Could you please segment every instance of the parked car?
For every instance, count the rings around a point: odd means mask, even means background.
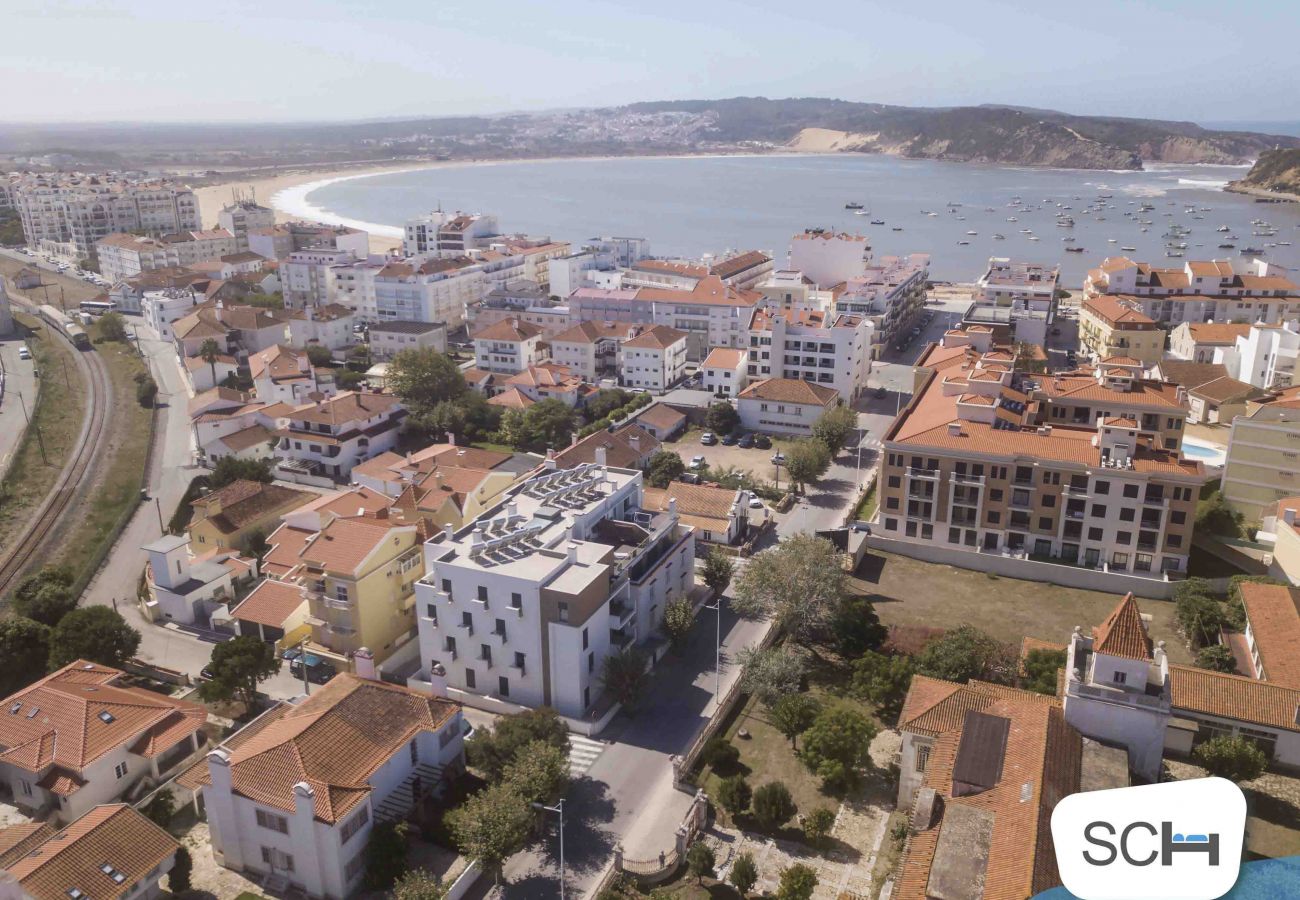
[[[308,681],[319,684],[323,684],[330,680],[337,672],[335,666],[330,662],[310,653],[306,653],[299,656],[295,654],[290,663],[290,672],[297,677],[301,677],[305,666]]]
[[[786,458],[782,452],[779,451],[773,454],[770,461],[775,465],[779,466],[784,465]]]
[[[747,433],[738,441],[738,446],[743,449],[749,449],[755,447],[755,437],[752,433]]]
[[[734,446],[738,444],[740,440],[739,434],[731,433],[722,438],[721,443],[726,446]]]
[[[19,358],[22,360],[30,360],[32,356],[31,352],[28,347],[22,346],[19,350]]]
[[[712,446],[718,442],[716,435],[710,431],[704,431],[700,437],[700,444],[707,446]]]
[[[697,473],[685,472],[678,476],[677,480],[680,482],[690,484],[701,484],[701,478]]]
[[[764,449],[762,450],[770,449],[771,445],[771,441],[769,437],[762,434],[755,435],[755,446],[759,449]]]
[[[753,497],[749,502],[749,508],[759,510],[764,508],[764,503],[759,497]]]
[[[689,468],[694,469],[699,469],[704,467],[706,463],[704,456],[700,455],[696,455],[690,460]]]
[[[886,397],[888,392],[885,387],[881,386],[876,388],[874,392],[874,397],[877,399],[882,399]]]

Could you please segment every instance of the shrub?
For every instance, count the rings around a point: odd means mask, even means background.
[[[724,779],[719,785],[718,794],[718,801],[720,806],[733,817],[743,813],[749,808],[752,798],[753,792],[743,775],[738,774]]]
[[[191,889],[192,858],[187,848],[181,845],[176,852],[172,868],[168,874],[169,891],[174,894],[183,894]]]
[[[740,854],[732,866],[729,876],[730,882],[743,897],[753,888],[757,881],[757,869],[751,853],[747,851]]]
[[[871,719],[849,706],[838,705],[825,708],[819,713],[814,723],[803,735],[804,746],[800,754],[808,768],[822,779],[824,788],[841,791],[856,779],[857,770],[871,764],[869,747],[877,732],[877,727]]]
[[[812,847],[822,848],[834,825],[836,817],[834,811],[825,807],[820,807],[806,814],[803,823],[803,829],[805,838]]]
[[[701,841],[697,841],[689,847],[686,857],[687,865],[689,873],[697,878],[697,884],[701,884],[704,877],[715,877],[715,870],[716,858],[713,848]]]
[[[364,882],[366,887],[376,890],[388,890],[407,870],[406,856],[408,827],[405,822],[395,823],[376,824],[372,829],[366,852],[367,858]]]
[[[801,864],[795,864],[788,867],[781,872],[780,879],[776,895],[776,900],[810,900],[818,882],[815,870],[808,866]]]
[[[1192,754],[1194,760],[1206,768],[1210,775],[1222,777],[1237,783],[1252,780],[1263,774],[1267,767],[1267,757],[1251,739],[1240,736],[1220,735],[1209,740],[1197,747]]]
[[[1175,604],[1175,616],[1181,629],[1193,647],[1199,648],[1216,642],[1221,630],[1227,621],[1222,605],[1217,601],[1204,594],[1184,594]]]
[[[752,800],[753,814],[760,827],[770,831],[781,827],[797,813],[797,808],[786,786],[780,780],[763,785],[754,791]]]
[[[774,726],[795,745],[798,737],[812,725],[820,711],[821,707],[816,699],[805,693],[795,693],[781,696],[770,710],[770,716]]]
[[[731,770],[738,764],[740,755],[738,748],[722,737],[715,737],[706,743],[701,755],[704,762],[715,770]]]
[[[152,376],[147,375],[137,381],[136,394],[136,399],[140,406],[147,408],[153,408],[158,392],[158,387]]]
[[[1216,644],[1199,649],[1196,658],[1196,666],[1214,671],[1237,674],[1236,660],[1231,651],[1226,645]]]

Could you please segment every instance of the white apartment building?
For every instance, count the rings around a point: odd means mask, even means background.
[[[687,333],[660,324],[640,331],[622,342],[619,348],[619,380],[624,387],[639,388],[651,391],[662,392],[679,382],[685,375],[687,348]]]
[[[203,261],[219,259],[236,253],[236,237],[225,229],[164,234],[158,238],[122,233],[112,234],[98,240],[95,245],[100,272],[112,284],[153,270],[172,267],[187,267]]]
[[[539,327],[514,319],[507,319],[484,328],[472,334],[475,351],[475,367],[483,371],[500,374],[514,374],[546,361],[548,356],[542,340],[543,334]]]
[[[311,345],[320,346],[330,350],[338,350],[356,343],[356,336],[353,330],[354,314],[350,308],[335,302],[321,306],[309,306],[293,312],[288,319],[289,345],[298,348],[304,348]]]
[[[447,329],[444,323],[434,322],[430,323],[420,322],[387,321],[372,323],[369,328],[369,343],[372,360],[382,362],[391,359],[397,352],[407,349],[430,349],[446,353],[447,341],[446,337]]]
[[[1008,311],[1015,340],[1043,346],[1055,316],[1057,290],[1059,286],[1059,265],[1049,266],[1002,257],[992,257],[983,275],[978,280],[973,302],[976,308],[985,307]]]
[[[1295,318],[1300,310],[1300,290],[1286,269],[1260,259],[1188,261],[1180,268],[1159,268],[1124,257],[1110,257],[1089,272],[1084,282],[1084,295],[1113,294],[1130,299],[1146,315],[1156,321],[1173,326],[1183,322],[1237,322],[1275,324]]]
[[[617,322],[583,321],[549,338],[551,362],[565,367],[574,375],[590,383],[597,383],[601,378],[617,374],[619,361],[619,348],[622,343],[648,329],[647,325]]]
[[[834,303],[836,312],[866,316],[872,325],[873,359],[878,358],[883,348],[898,345],[916,325],[924,308],[929,277],[929,254],[914,253],[907,256],[883,256],[877,264],[869,266],[861,276],[850,279]]]
[[[141,299],[140,307],[145,323],[157,333],[162,340],[169,341],[175,340],[171,325],[188,314],[197,306],[205,300],[204,296],[188,288],[180,289],[169,288],[159,291],[145,291]]]
[[[567,330],[571,326],[569,308],[566,304],[552,300],[538,285],[521,279],[502,287],[494,288],[481,300],[468,305],[466,325],[470,333],[502,320],[515,318],[540,327],[547,336],[555,336]]]
[[[235,235],[239,252],[249,250],[248,234],[251,230],[275,226],[275,210],[258,205],[253,199],[237,198],[230,204],[222,208],[218,214],[217,225]]]
[[[811,434],[813,425],[824,413],[838,404],[839,394],[833,388],[802,380],[779,378],[770,378],[753,381],[737,395],[736,406],[742,429],[771,434],[788,434],[804,436]]]
[[[819,287],[828,288],[862,276],[872,259],[872,249],[867,238],[861,235],[819,230],[806,231],[793,237],[790,247],[788,263],[786,268],[801,272]]]
[[[288,423],[275,433],[280,439],[276,452],[278,477],[294,480],[301,477],[347,481],[356,464],[392,449],[396,444],[405,409],[394,395],[362,391],[347,391],[317,403],[296,408],[283,414]]]
[[[866,388],[871,370],[872,324],[865,315],[795,309],[773,309],[759,308],[754,310],[749,325],[749,355],[746,372],[749,381],[775,378],[794,379],[817,383],[834,389],[849,404]]]
[[[1174,358],[1201,363],[1210,363],[1214,361],[1215,351],[1220,348],[1233,348],[1238,337],[1249,333],[1251,327],[1249,323],[1184,322],[1173,329],[1170,333],[1169,355]]]
[[[748,365],[749,355],[747,351],[728,348],[714,348],[702,363],[700,367],[703,389],[715,395],[734,397],[748,385]]]
[[[329,294],[333,301],[350,307],[360,320],[367,322],[400,321],[429,323],[442,322],[452,329],[464,323],[467,306],[480,300],[489,287],[484,265],[466,257],[447,258],[427,257],[402,260],[390,257],[377,257],[335,265],[329,271]]]
[[[309,306],[323,306],[333,301],[331,273],[335,267],[352,265],[358,261],[353,252],[347,249],[317,248],[291,252],[281,263],[279,271],[283,290],[284,304],[287,309],[300,309]],[[342,297],[337,301],[353,307]]]
[[[598,269],[596,255],[587,249],[549,260],[549,294],[562,298],[566,297],[580,287],[590,286],[588,274]]]
[[[421,670],[409,684],[477,707],[499,711],[548,705],[570,719],[587,716],[601,697],[601,675],[607,657],[655,637],[670,600],[690,595],[694,587],[694,529],[679,522],[675,501],[663,513],[644,509],[642,472],[605,465],[603,448],[597,448],[596,462],[559,470],[550,458],[542,471],[506,493],[504,502],[459,531],[445,530],[425,543],[426,576],[416,585]]]
[[[280,345],[276,345],[250,354],[247,360],[255,397],[263,404],[281,403],[296,406],[310,402],[313,395],[316,399],[332,396],[337,392],[332,370],[312,367],[306,351]]]
[[[149,606],[153,617],[188,625],[200,624],[206,626],[215,610],[235,600],[234,583],[236,576],[245,577],[255,570],[255,560],[242,559],[233,551],[219,552],[213,557],[196,558],[188,535],[165,534],[142,548],[149,559],[146,582],[150,597]]]
[[[403,241],[403,250],[406,256],[429,255],[441,257],[452,257],[463,256],[470,250],[487,248],[500,234],[496,216],[487,214],[470,214],[437,210],[427,215],[407,221]]]
[[[92,256],[97,241],[111,234],[140,231],[153,235],[201,230],[197,197],[188,187],[168,181],[130,181],[102,175],[54,175],[22,176],[10,185],[28,246],[50,249],[80,258]]]
[[[1294,320],[1280,325],[1252,325],[1246,334],[1237,336],[1232,347],[1215,348],[1213,362],[1224,364],[1230,377],[1262,389],[1285,389],[1293,384],[1297,356],[1300,351],[1300,324]]]
[[[590,239],[583,244],[584,248],[592,251],[596,256],[599,269],[630,267],[641,260],[650,257],[650,247],[648,239],[635,237],[602,237]]]
[[[291,222],[280,224],[249,228],[247,249],[269,259],[281,260],[295,251],[315,249],[332,249],[350,252],[355,258],[364,259],[369,253],[369,237],[367,232],[348,226],[301,222]]]

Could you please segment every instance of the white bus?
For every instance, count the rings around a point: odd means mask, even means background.
[[[97,317],[109,312],[117,311],[117,303],[111,300],[87,300],[80,303],[80,310]]]

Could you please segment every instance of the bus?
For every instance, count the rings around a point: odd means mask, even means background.
[[[111,300],[87,300],[80,303],[81,312],[85,312],[97,317],[109,312],[113,312],[117,310],[117,303]]]

